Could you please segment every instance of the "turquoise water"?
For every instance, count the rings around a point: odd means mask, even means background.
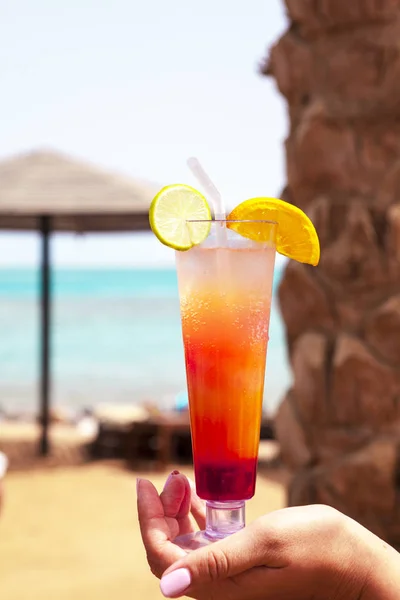
[[[54,269],[52,281],[53,300],[52,329],[52,396],[54,404],[76,409],[102,403],[139,403],[144,400],[156,402],[160,407],[172,407],[177,394],[185,389],[185,378],[176,275],[173,269],[112,269],[78,270]],[[9,411],[34,411],[37,405],[39,338],[39,272],[33,269],[0,269],[0,406]],[[289,376],[282,323],[274,300],[272,309],[264,407],[273,411],[289,384]],[[277,268],[274,284],[275,290],[282,273]]]

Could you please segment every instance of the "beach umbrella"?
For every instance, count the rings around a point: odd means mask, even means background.
[[[57,152],[37,150],[0,161],[0,230],[38,231],[41,236],[40,371],[40,412],[41,434],[39,451],[42,456],[49,454],[49,434],[51,356],[50,351],[51,299],[50,237],[53,232],[131,232],[149,229],[148,210],[151,201],[157,190],[149,184],[125,178],[106,172]]]

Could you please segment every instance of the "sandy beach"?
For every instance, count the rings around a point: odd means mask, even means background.
[[[162,597],[156,580],[149,571],[141,542],[136,514],[136,501],[135,482],[137,476],[151,478],[160,490],[167,474],[128,471],[121,462],[108,461],[88,465],[10,472],[5,479],[6,495],[4,510],[0,518],[0,597],[9,600],[55,600],[108,600],[112,598],[123,600],[141,599],[156,600]],[[266,470],[259,473],[256,497],[248,503],[248,522],[265,513],[284,506],[286,474],[280,470]],[[183,472],[192,476],[192,468],[177,466]]]

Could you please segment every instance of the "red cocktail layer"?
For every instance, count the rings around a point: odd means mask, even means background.
[[[216,461],[209,463],[203,462],[199,455],[195,462],[196,487],[197,493],[201,498],[216,501],[228,501],[249,499],[254,496],[257,464],[257,458],[249,459],[237,459],[228,463]]]

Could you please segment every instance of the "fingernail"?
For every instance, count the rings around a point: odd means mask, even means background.
[[[191,584],[191,575],[189,570],[185,568],[180,568],[162,577],[160,584],[160,588],[162,593],[164,597],[171,598],[175,596],[183,594]]]
[[[139,494],[139,487],[141,479],[139,478],[137,478],[136,481],[136,487],[137,497]]]
[[[175,470],[171,472],[166,481],[164,485],[164,490],[170,482],[172,480],[173,476],[179,475],[181,473],[177,470]]]

